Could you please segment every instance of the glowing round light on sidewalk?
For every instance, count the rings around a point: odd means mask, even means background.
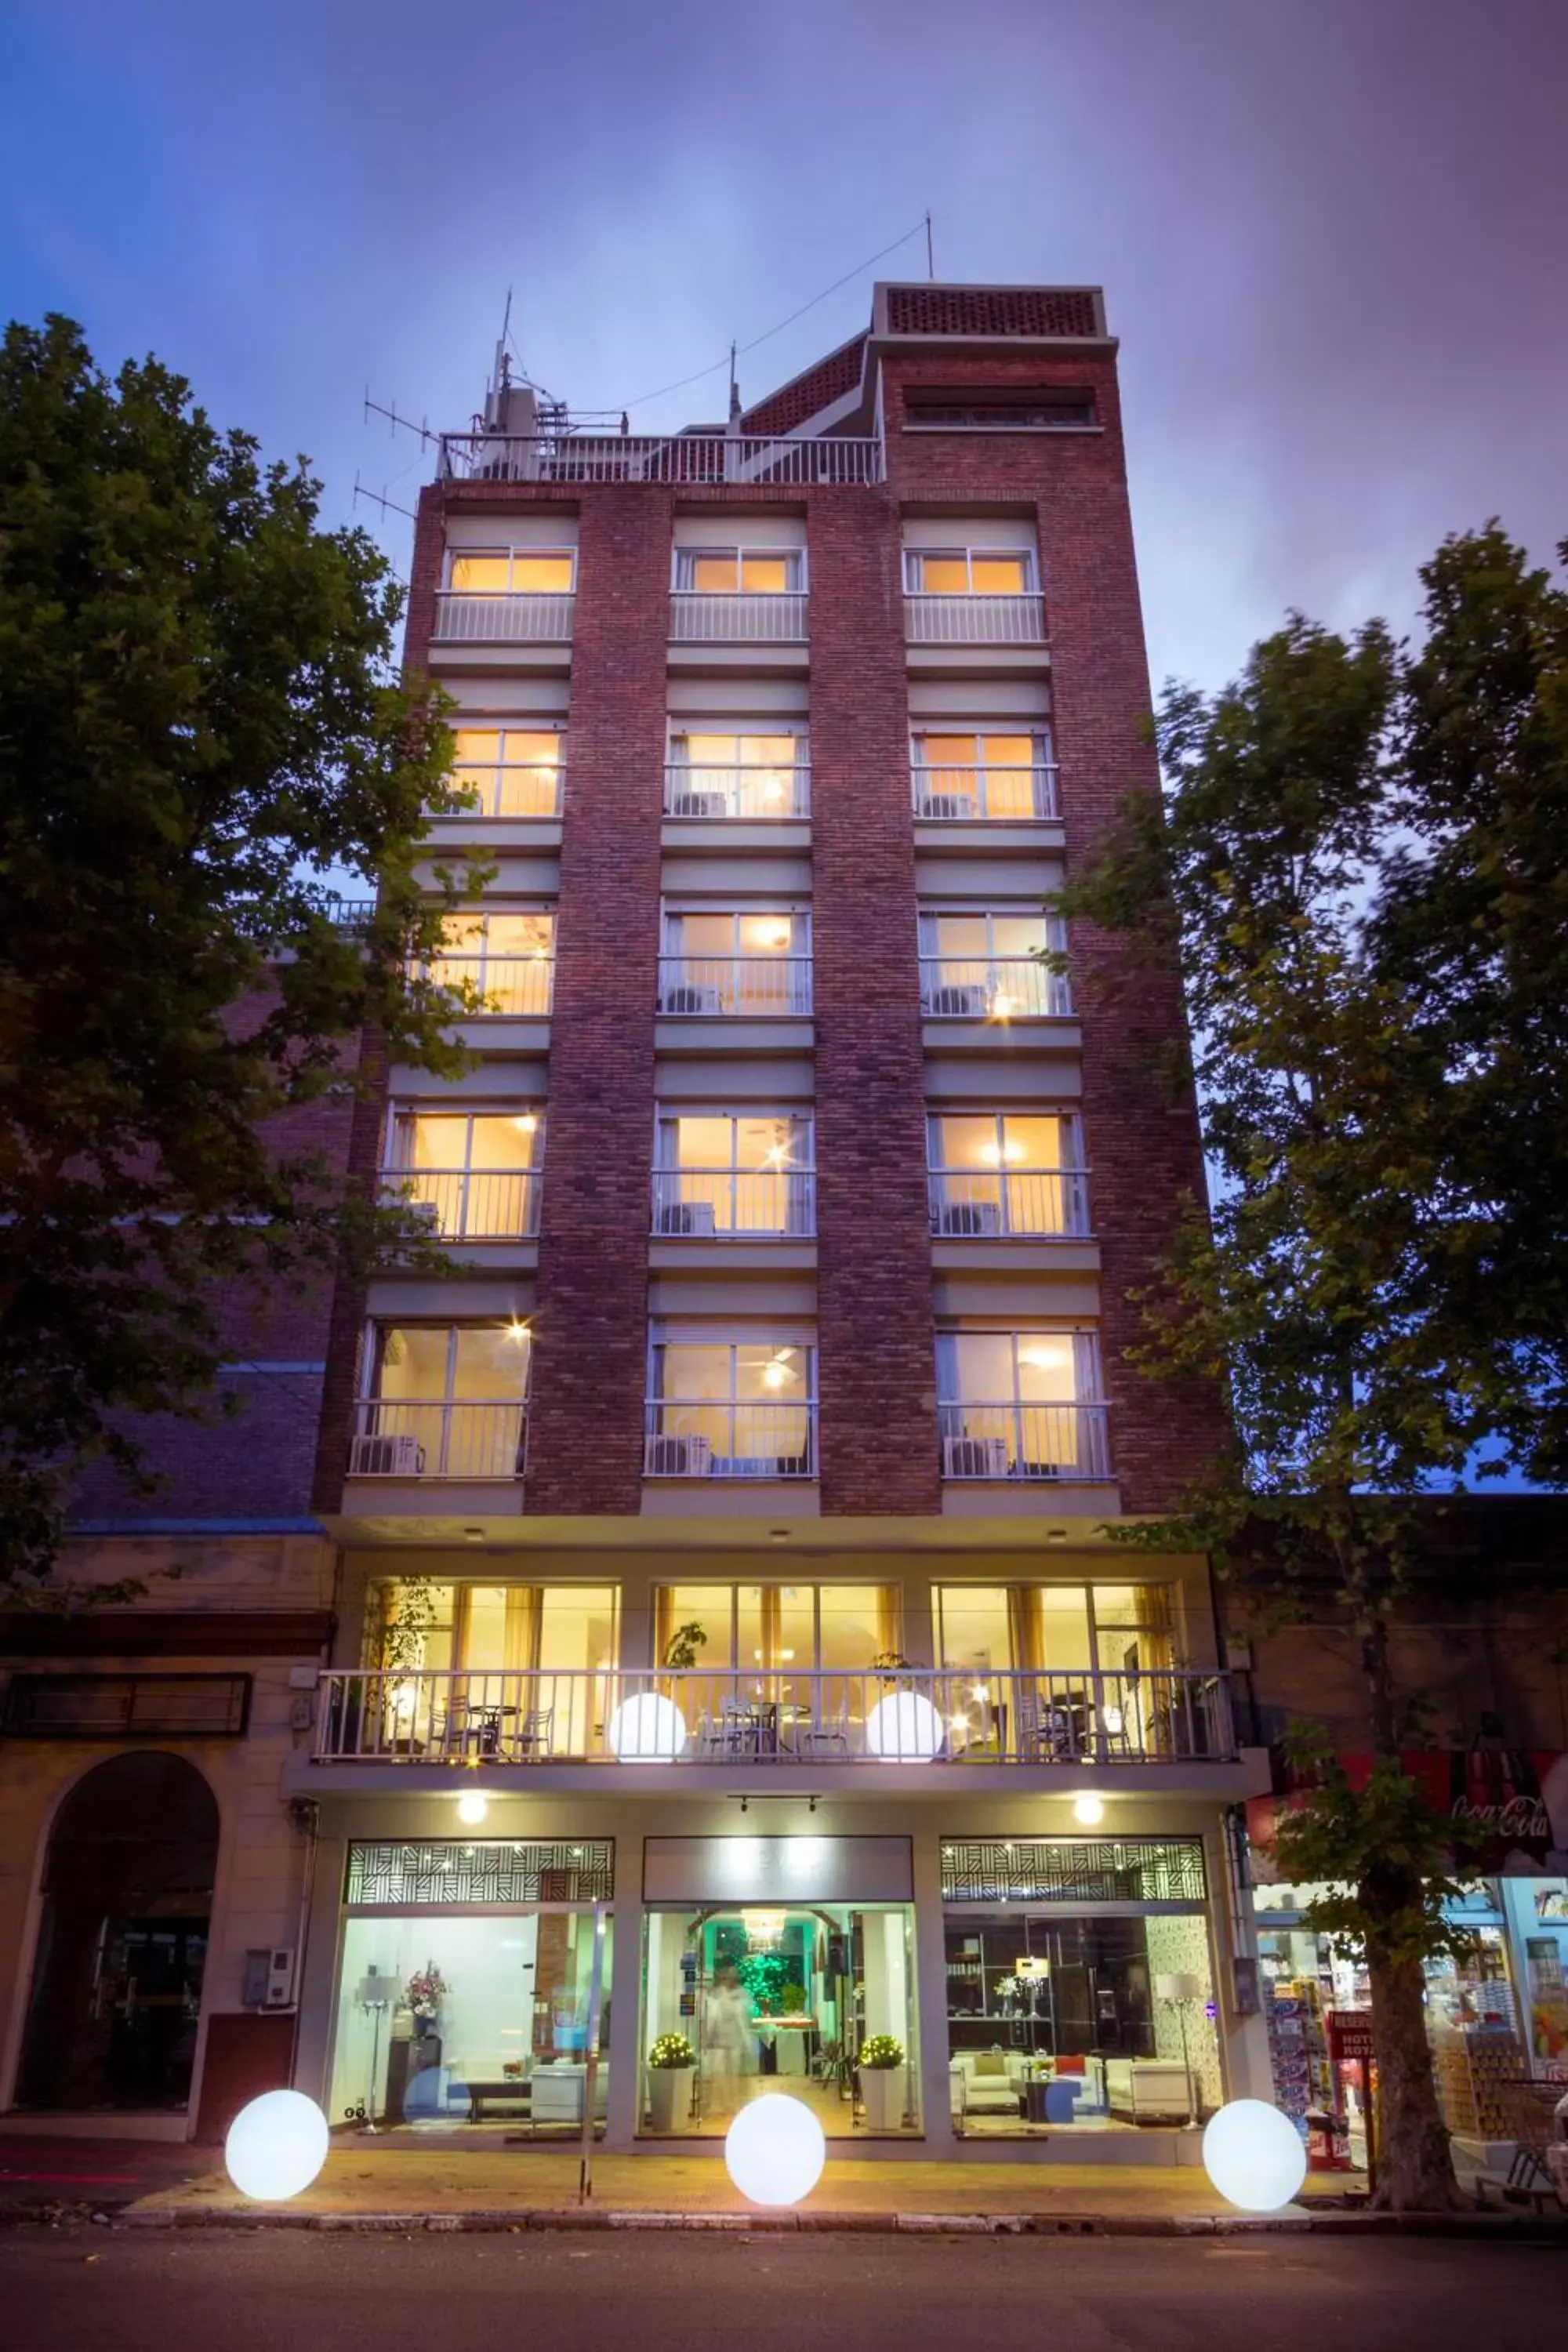
[[[1304,2142],[1293,2124],[1279,2109],[1259,2100],[1243,2098],[1224,2105],[1205,2126],[1202,2144],[1203,2160],[1212,2185],[1229,2202],[1246,2211],[1265,2212],[1279,2210],[1296,2196],[1305,2178],[1307,2164]]]
[[[458,1800],[457,1810],[458,1820],[466,1825],[478,1826],[487,1819],[489,1811],[488,1799],[481,1790],[472,1790],[464,1792]]]
[[[673,1702],[661,1695],[643,1692],[626,1700],[615,1709],[606,1725],[605,1738],[611,1752],[619,1761],[630,1763],[675,1760],[683,1753],[689,1736],[686,1721]]]
[[[243,2107],[231,2125],[226,2139],[225,2160],[229,2178],[243,2196],[263,2202],[287,2201],[310,2186],[321,2169],[329,2150],[329,2127],[324,2115],[312,2100],[295,2090],[280,2089],[263,2094]]]
[[[816,2116],[800,2101],[783,2094],[768,2094],[751,2102],[739,2112],[725,2136],[725,2161],[732,2183],[750,2202],[778,2208],[795,2204],[816,2185],[826,2163],[826,2139]]]
[[[1075,1800],[1072,1808],[1074,1818],[1080,1824],[1087,1827],[1096,1826],[1104,1819],[1104,1801],[1093,1793],[1084,1793]]]
[[[905,1691],[891,1694],[878,1701],[867,1717],[864,1736],[866,1753],[880,1761],[931,1761],[940,1753],[944,1738],[943,1720],[936,1706],[921,1694]]]

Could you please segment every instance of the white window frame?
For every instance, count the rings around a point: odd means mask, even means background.
[[[773,952],[780,962],[811,961],[811,907],[773,902],[754,907],[678,902],[665,904],[661,911],[661,955],[667,960],[698,960],[769,962],[774,956],[749,953],[740,944],[740,923],[761,917],[792,922],[792,944]],[[731,927],[731,945],[721,950],[690,949],[682,944],[672,927],[689,916],[728,917]]]
[[[508,544],[494,546],[448,546],[446,551],[444,593],[459,595],[494,595],[516,593],[546,596],[575,593],[577,549],[574,545],[543,547]],[[570,565],[570,583],[565,590],[518,589],[512,585],[513,569],[518,561],[554,561],[565,559]],[[505,589],[463,590],[451,586],[455,563],[470,559],[507,560],[508,580]]]
[[[464,732],[495,733],[500,746],[495,762],[470,759],[464,761],[454,752],[454,772],[459,764],[482,771],[491,779],[490,796],[500,802],[501,779],[509,769],[521,773],[541,772],[541,762],[521,759],[508,761],[507,749],[508,735],[553,736],[556,745],[557,808],[562,798],[566,762],[566,721],[552,716],[523,723],[516,713],[492,716],[465,710],[453,714],[449,723],[455,739]],[[465,810],[456,814],[471,818],[496,814],[484,804],[478,811]]]
[[[499,1328],[487,1320],[426,1322],[418,1317],[399,1318],[388,1315],[367,1320],[362,1353],[363,1364],[361,1402],[433,1406],[516,1402],[526,1408],[530,1396],[534,1350],[531,1339],[521,1351],[523,1379],[517,1395],[487,1399],[458,1398],[453,1393],[459,1332]],[[385,1337],[392,1329],[416,1328],[446,1331],[447,1342],[444,1391],[439,1397],[384,1398],[380,1388]]]
[[[449,1104],[400,1101],[389,1103],[383,1173],[391,1176],[418,1172],[406,1154],[412,1139],[414,1123],[420,1118],[438,1118],[462,1124],[464,1130],[463,1158],[448,1172],[471,1173],[472,1124],[479,1118],[531,1117],[535,1119],[533,1160],[529,1171],[480,1172],[513,1172],[537,1175],[542,1167],[546,1133],[546,1105],[542,1102],[474,1103],[465,1100]]]
[[[905,547],[903,552],[905,593],[910,594],[976,595],[973,586],[973,564],[976,558],[983,561],[1015,560],[1022,564],[1024,576],[1020,588],[998,593],[1023,596],[1038,593],[1037,553],[1032,548],[965,544],[949,547]],[[924,589],[921,569],[927,561],[952,562],[962,560],[965,565],[966,588],[963,591]]]
[[[1098,1329],[1064,1324],[1042,1323],[1026,1328],[1012,1328],[1001,1331],[960,1325],[939,1328],[936,1337],[937,1403],[939,1411],[1010,1405],[1015,1412],[1041,1408],[1039,1400],[1026,1400],[1022,1397],[1018,1349],[1023,1339],[1067,1339],[1072,1341],[1074,1392],[1071,1398],[1054,1402],[1075,1409],[1104,1405]],[[952,1364],[952,1383],[956,1386],[958,1358],[955,1341],[967,1337],[1005,1340],[1009,1346],[1012,1398],[981,1398],[949,1392],[948,1364]]]
[[[1050,1106],[1019,1105],[998,1108],[989,1105],[976,1108],[956,1105],[927,1106],[928,1172],[933,1175],[973,1175],[980,1171],[952,1166],[938,1156],[941,1122],[946,1118],[991,1118],[994,1122],[999,1153],[1005,1153],[1005,1122],[1009,1118],[1048,1118],[1057,1120],[1062,1132],[1063,1158],[1058,1167],[1025,1161],[1009,1163],[1001,1156],[994,1170],[983,1171],[998,1175],[1031,1173],[1083,1174],[1079,1122],[1077,1112]]]
[[[816,1409],[817,1401],[816,1367],[817,1349],[815,1328],[809,1339],[792,1336],[787,1328],[757,1326],[755,1336],[746,1336],[745,1327],[731,1324],[720,1329],[693,1329],[686,1326],[656,1323],[649,1326],[647,1400],[653,1404],[685,1404],[734,1410],[769,1402]],[[726,1348],[730,1352],[728,1396],[707,1397],[681,1396],[656,1385],[656,1377],[662,1372],[665,1351],[671,1347]],[[741,1398],[738,1393],[738,1356],[741,1349],[786,1349],[804,1358],[805,1393],[799,1397]]]
[[[806,550],[800,546],[755,545],[721,542],[710,544],[677,545],[672,551],[671,593],[699,595],[750,595],[800,594],[807,592]],[[785,586],[780,591],[744,588],[742,583],[742,562],[748,557],[785,562]],[[735,575],[732,586],[723,590],[697,588],[695,576],[697,562],[732,558]]]

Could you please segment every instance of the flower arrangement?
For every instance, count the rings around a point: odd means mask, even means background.
[[[689,2068],[695,2063],[695,2055],[691,2044],[685,2035],[678,2032],[668,2032],[658,2037],[649,2050],[647,2062],[650,2068],[661,2070]]]
[[[857,2063],[859,2069],[879,2072],[890,2071],[903,2065],[905,2059],[904,2046],[894,2037],[885,2034],[869,2036],[861,2045]]]
[[[413,1973],[407,1980],[404,1993],[405,2002],[416,2021],[428,2021],[438,2016],[448,1990],[447,1983],[433,1961],[428,1958],[423,1970]]]

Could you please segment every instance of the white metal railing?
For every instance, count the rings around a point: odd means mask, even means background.
[[[976,959],[936,955],[921,957],[921,1009],[929,1017],[998,1021],[1066,1016],[1072,1011],[1067,975],[1052,971],[1033,956]]]
[[[1040,822],[1058,816],[1056,764],[952,766],[945,763],[940,766],[914,765],[910,775],[914,814],[924,822]]]
[[[895,1765],[1039,1768],[1229,1762],[1237,1752],[1226,1677],[1215,1671],[1083,1669],[978,1672],[972,1668],[824,1671],[789,1667],[749,1669],[331,1670],[320,1676],[313,1755],[321,1761],[533,1767],[557,1760],[633,1767],[639,1763],[793,1768],[837,1763],[873,1770]]]
[[[561,814],[564,778],[564,764],[517,763],[486,767],[477,775],[471,766],[459,786],[473,797],[458,814],[506,818],[552,818]]]
[[[1016,1170],[978,1172],[937,1170],[929,1174],[930,1214],[932,1234],[942,1237],[980,1238],[1083,1235],[1090,1232],[1084,1171],[1060,1170]]]
[[[673,591],[670,599],[669,636],[675,642],[805,643],[807,639],[808,596],[803,592],[710,593],[692,591]]]
[[[384,1193],[391,1201],[405,1201],[428,1220],[433,1234],[441,1239],[511,1239],[537,1234],[541,1180],[540,1171],[469,1169],[445,1171],[422,1168],[387,1171],[383,1180]]]
[[[576,483],[655,482],[681,484],[750,483],[877,485],[885,479],[884,445],[876,437],[691,434],[674,436],[588,434],[567,432],[513,436],[485,432],[441,435],[440,472],[448,478]]]
[[[729,821],[772,822],[808,816],[810,806],[810,768],[805,763],[785,767],[759,764],[721,766],[671,763],[666,769],[665,813],[670,816]]]
[[[1000,1402],[938,1404],[942,1475],[949,1481],[1010,1479],[1067,1483],[1104,1480],[1110,1475],[1106,1407],[1102,1404]]]
[[[432,642],[480,643],[558,643],[570,641],[574,633],[574,593],[535,591],[499,594],[445,591],[437,595]]]
[[[522,1474],[527,1408],[521,1400],[489,1401],[365,1400],[358,1406],[356,1432],[351,1441],[348,1475],[354,1478],[511,1479]]]
[[[655,1171],[653,1180],[652,1230],[656,1235],[713,1238],[812,1235],[815,1232],[815,1171],[790,1166],[761,1171],[679,1169]]]
[[[812,1478],[816,1474],[816,1405],[808,1402],[742,1402],[650,1399],[647,1406],[644,1471],[647,1477],[751,1479]]]
[[[662,957],[659,963],[658,1010],[666,1013],[737,1017],[790,1017],[810,1014],[812,1004],[812,966],[810,959],[781,956],[699,957]]]
[[[542,1019],[549,1016],[552,1003],[553,958],[547,956],[461,955],[442,953],[426,967],[427,976],[438,984],[457,989],[469,982],[484,1001],[472,1017],[505,1017]]]
[[[1044,596],[1038,593],[1017,594],[945,594],[905,592],[907,641],[919,644],[1036,644],[1045,642]]]

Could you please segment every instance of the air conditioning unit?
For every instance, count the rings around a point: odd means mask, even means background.
[[[425,1448],[411,1434],[392,1435],[358,1435],[351,1443],[350,1476],[416,1476],[422,1475],[425,1465]]]
[[[931,992],[929,1010],[934,1017],[965,1018],[985,1018],[987,1009],[985,990],[979,984],[937,986]]]
[[[943,1448],[944,1475],[951,1478],[1005,1478],[1007,1475],[1007,1456],[1005,1442],[1000,1438],[981,1438],[961,1436],[945,1439]]]
[[[405,1205],[410,1215],[428,1227],[433,1232],[438,1232],[441,1223],[441,1207],[437,1201],[429,1199],[409,1201]]]
[[[919,814],[923,818],[948,820],[961,820],[972,818],[977,814],[974,801],[962,795],[947,793],[922,794],[920,802]]]
[[[1000,1210],[996,1202],[953,1202],[942,1206],[939,1214],[939,1230],[943,1235],[995,1237],[1000,1233]]]
[[[720,991],[715,987],[679,983],[667,987],[662,992],[659,1010],[667,1013],[689,1014],[718,1014],[721,1009]]]
[[[656,1436],[648,1441],[646,1475],[653,1476],[707,1476],[712,1469],[711,1447],[708,1440],[701,1437]]]
[[[729,803],[721,792],[679,792],[673,796],[670,814],[677,817],[723,819],[729,815]]]
[[[714,1206],[709,1202],[662,1203],[656,1213],[656,1230],[659,1234],[712,1236],[715,1231]]]

